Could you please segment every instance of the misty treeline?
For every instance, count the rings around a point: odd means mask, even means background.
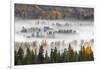
[[[52,48],[51,49],[49,56],[48,53],[47,49],[45,53],[44,50],[44,48],[42,47],[44,47],[42,43],[39,47],[39,49],[37,53],[37,49],[32,50],[31,48],[30,50],[30,46],[29,48],[27,42],[26,45],[27,47],[26,48],[22,48],[23,45],[25,45],[25,43],[20,43],[22,44],[18,43],[15,45],[18,46],[18,50],[16,51],[15,49],[15,57],[14,55],[15,61],[15,65],[22,65],[35,64],[39,64],[54,63],[60,63],[69,62],[73,62],[88,61],[93,61],[94,59],[93,53],[92,46],[91,47],[88,43],[86,47],[85,45],[79,46],[80,48],[81,49],[77,51],[73,49],[73,48],[70,43],[68,46],[68,48],[64,48],[63,52],[61,54],[60,51],[56,48],[58,47]],[[17,45],[22,45],[20,46]]]

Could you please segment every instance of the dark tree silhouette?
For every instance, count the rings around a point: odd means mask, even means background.
[[[19,47],[18,51],[15,51],[15,56],[14,54],[15,61],[15,65],[24,65],[33,64],[37,64],[52,63],[58,63],[67,62],[71,62],[86,61],[93,61],[94,59],[93,51],[92,50],[90,46],[84,47],[86,46],[81,46],[79,51],[75,51],[71,46],[69,43],[69,47],[67,49],[65,48],[63,52],[60,52],[56,47],[53,49],[51,48],[50,56],[47,51],[45,52],[44,53],[43,45],[40,45],[38,54],[37,51],[37,49],[35,49],[35,51],[30,49],[30,48],[27,47],[26,50],[26,53],[24,53],[25,51],[23,51],[22,47]],[[17,45],[21,45],[24,46],[22,45],[28,46],[29,44],[30,43],[21,44],[23,43],[19,44],[15,44]]]
[[[42,45],[41,45],[39,50],[38,59],[38,60],[40,64],[43,63],[44,63],[44,57],[43,53],[44,55],[44,50]]]

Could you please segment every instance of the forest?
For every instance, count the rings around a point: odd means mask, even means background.
[[[52,20],[57,19],[55,20],[60,19],[66,20],[68,18],[72,18],[77,19],[80,20],[78,19],[86,20],[90,19],[93,20],[94,18],[94,9],[92,8],[76,7],[71,7],[57,6],[50,6],[46,5],[48,6],[42,5],[38,5],[24,4],[15,4],[15,12],[14,12],[16,17],[27,19],[48,19]]]
[[[31,50],[27,45],[26,51],[26,55],[24,49],[23,50],[22,46],[19,46],[18,50],[16,51],[15,49],[15,57],[14,55],[15,61],[15,65],[24,65],[37,64],[41,64],[54,63],[58,63],[73,62],[88,61],[93,61],[94,60],[94,56],[93,53],[92,46],[84,46],[86,45],[80,46],[80,50],[76,51],[72,48],[71,44],[68,45],[68,48],[64,48],[63,52],[61,54],[60,51],[55,47],[53,50],[51,47],[50,55],[48,55],[48,51],[47,50],[44,54],[44,50],[43,45],[42,43],[39,47],[39,49],[38,53],[36,48],[35,51]],[[18,45],[17,43],[16,45]]]

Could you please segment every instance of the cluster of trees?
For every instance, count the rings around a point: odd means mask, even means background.
[[[43,45],[40,46],[38,54],[37,55],[37,51],[35,48],[35,51],[31,50],[28,48],[27,47],[26,54],[24,54],[24,50],[20,47],[19,47],[18,51],[15,51],[15,65],[22,65],[35,64],[39,64],[52,63],[56,63],[69,62],[73,62],[88,61],[93,61],[94,59],[93,52],[91,48],[92,47],[87,46],[89,47],[81,46],[81,47],[79,51],[78,52],[73,49],[69,43],[69,45],[68,49],[65,48],[63,52],[64,53],[60,53],[60,51],[58,51],[56,47],[53,49],[51,48],[50,54],[49,56],[47,51],[44,53]]]
[[[71,7],[64,7],[50,6],[46,6],[40,5],[42,6],[38,5],[34,5],[22,4],[15,4],[15,16],[23,18],[28,18],[37,19],[41,18],[42,19],[65,19],[69,17],[77,19],[93,19],[94,17],[94,9],[92,8],[85,8]]]

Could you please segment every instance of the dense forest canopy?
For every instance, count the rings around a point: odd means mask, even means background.
[[[31,42],[16,42],[15,45],[16,46],[15,51],[15,57],[14,55],[15,61],[15,65],[22,65],[35,64],[39,64],[54,63],[60,63],[69,62],[73,62],[88,61],[92,61],[94,60],[93,49],[93,40],[88,41],[90,42],[83,42],[80,46],[80,50],[77,51],[75,50],[74,49],[70,43],[68,44],[68,48],[64,48],[62,54],[60,50],[59,51],[57,47],[59,46],[55,46],[54,50],[52,47],[50,52],[47,51],[49,50],[46,50],[45,44],[47,44],[47,48],[48,47],[48,43],[41,44],[39,44],[39,48],[35,48],[37,47],[36,42],[32,42],[32,45]],[[48,54],[49,53],[51,54]]]

